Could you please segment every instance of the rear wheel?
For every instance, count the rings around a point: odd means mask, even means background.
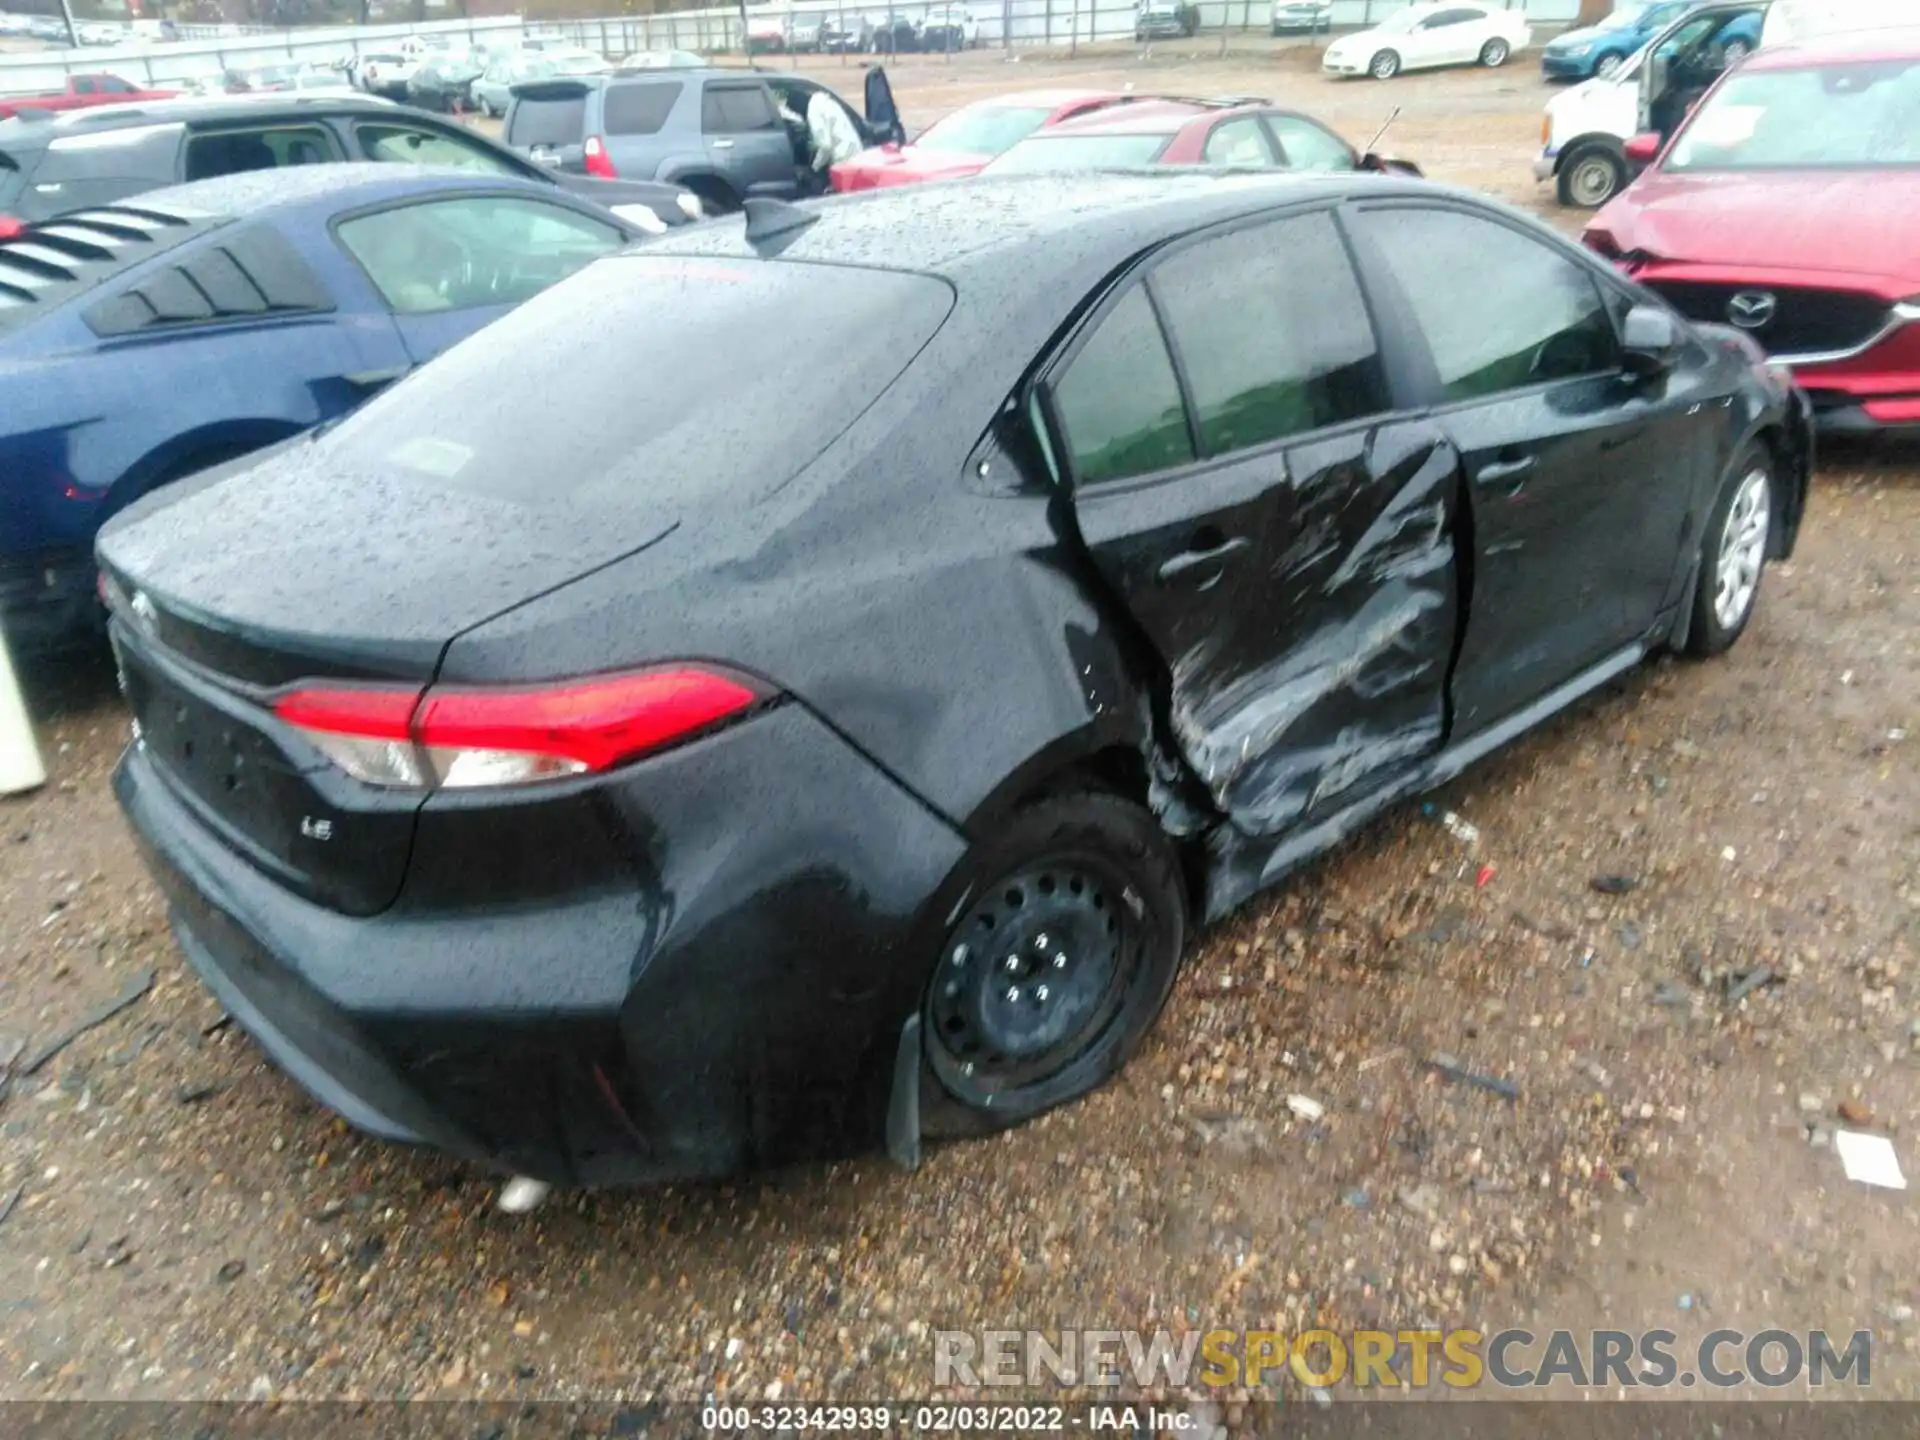
[[[1773,512],[1773,478],[1770,457],[1757,445],[1743,451],[1732,468],[1722,494],[1710,516],[1703,539],[1700,569],[1687,648],[1690,654],[1703,657],[1721,654],[1733,645],[1747,626],[1756,604],[1771,535]]]
[[[1625,186],[1629,177],[1623,155],[1601,146],[1590,146],[1575,151],[1563,161],[1556,179],[1557,196],[1562,205],[1584,209],[1597,209]]]
[[[740,208],[740,202],[729,185],[715,177],[697,176],[679,182],[699,197],[706,216],[710,217],[732,213]]]
[[[1496,68],[1505,64],[1510,57],[1511,47],[1506,40],[1497,37],[1488,40],[1482,47],[1479,54],[1479,63],[1486,68]]]
[[[1402,63],[1400,55],[1395,51],[1388,49],[1377,53],[1372,59],[1369,65],[1369,74],[1376,80],[1390,80],[1400,73]]]
[[[926,1058],[936,1084],[923,1088],[922,1129],[935,1138],[979,1134],[1018,1123],[1097,1088],[1127,1061],[1157,1016],[1176,974],[1187,934],[1186,904],[1177,853],[1154,819],[1136,804],[1101,793],[1050,796],[1017,812],[967,859],[958,899],[941,901],[961,911],[946,931],[923,1001]]]

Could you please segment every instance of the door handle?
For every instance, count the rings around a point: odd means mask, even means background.
[[[1227,560],[1249,547],[1250,542],[1245,536],[1237,536],[1204,549],[1188,550],[1165,561],[1156,572],[1159,581],[1168,582]]]
[[[1523,486],[1525,477],[1531,473],[1537,463],[1533,455],[1517,455],[1493,461],[1481,467],[1477,476],[1479,483],[1490,486],[1510,482],[1516,495]]]
[[[711,141],[713,148],[718,149],[730,149],[734,147],[735,142],[730,139],[721,138]]]

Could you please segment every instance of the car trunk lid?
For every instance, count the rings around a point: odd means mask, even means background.
[[[342,471],[321,460],[325,441],[299,440],[262,459],[229,465],[137,505],[103,532],[98,551],[115,616],[114,645],[138,743],[166,782],[221,840],[298,894],[349,914],[373,914],[391,904],[404,878],[416,813],[427,791],[367,786],[339,771],[305,736],[273,715],[273,700],[297,685],[344,680],[424,691],[448,642],[470,627],[662,538],[674,525],[658,518],[629,529],[593,523],[565,508],[534,511],[494,497],[460,493],[377,473]]]

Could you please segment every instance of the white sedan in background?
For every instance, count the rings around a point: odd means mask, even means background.
[[[1531,31],[1523,11],[1482,2],[1478,3],[1433,3],[1410,5],[1376,27],[1336,39],[1323,56],[1323,71],[1342,76],[1368,75],[1381,80],[1391,79],[1403,70],[1470,64],[1498,67],[1531,42]]]

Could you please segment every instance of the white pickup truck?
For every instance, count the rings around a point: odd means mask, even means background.
[[[1555,95],[1546,105],[1542,126],[1542,151],[1532,167],[1537,182],[1553,181],[1561,205],[1597,209],[1629,182],[1634,172],[1624,151],[1629,138],[1648,131],[1668,135],[1724,70],[1760,45],[1775,45],[1826,34],[1916,24],[1915,0],[1745,0],[1741,3],[1704,3],[1676,20],[1610,75],[1583,81]]]

